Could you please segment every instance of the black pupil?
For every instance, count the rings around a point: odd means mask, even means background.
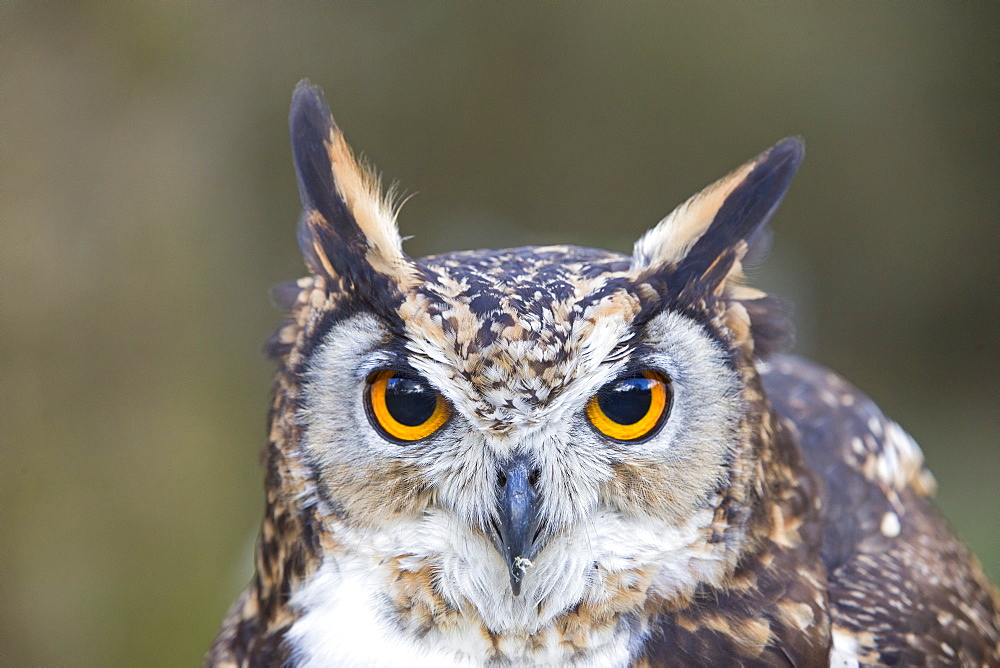
[[[408,377],[394,376],[388,380],[385,393],[385,401],[387,410],[396,421],[406,426],[413,427],[420,426],[429,420],[433,414],[437,404],[437,394],[425,385],[422,381]]]
[[[624,379],[604,387],[597,393],[597,401],[600,408],[609,419],[621,425],[631,425],[642,419],[649,411],[652,401],[652,391],[655,381],[642,377]]]

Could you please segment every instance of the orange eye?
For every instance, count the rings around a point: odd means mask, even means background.
[[[450,409],[443,396],[421,379],[389,370],[377,371],[369,377],[367,392],[367,405],[370,422],[389,440],[400,442],[410,442],[424,439],[438,430],[450,418]]]
[[[672,397],[672,392],[669,380],[658,372],[647,370],[637,375],[616,380],[602,387],[586,404],[586,414],[593,426],[603,435],[617,441],[638,441],[651,436],[658,430],[669,410]]]

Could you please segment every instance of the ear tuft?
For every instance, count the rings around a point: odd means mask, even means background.
[[[729,271],[740,263],[780,203],[804,155],[804,144],[800,138],[790,138],[782,141],[683,203],[636,243],[633,251],[632,272],[643,273],[669,270],[682,285],[689,279],[725,279]]]
[[[363,282],[371,271],[399,280],[413,273],[413,262],[403,253],[390,198],[383,197],[378,181],[372,171],[357,161],[330,113],[321,90],[304,79],[294,90],[289,121],[295,167],[303,210],[299,220],[299,243],[308,266],[313,273],[347,280],[352,283]]]
[[[781,300],[743,285],[743,265],[766,252],[769,240],[766,225],[781,201],[804,156],[804,144],[800,138],[789,138],[782,141],[683,203],[635,244],[631,270],[638,277],[659,276],[680,295],[714,295],[730,306],[726,312],[727,326],[758,356],[765,356],[790,344],[794,333]]]

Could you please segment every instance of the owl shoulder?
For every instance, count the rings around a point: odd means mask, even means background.
[[[935,484],[917,444],[898,424],[886,417],[873,401],[838,375],[814,363],[792,356],[778,356],[760,365],[765,392],[784,426],[795,434],[805,460],[821,480],[822,561],[826,565],[834,655],[850,664],[924,665],[931,663],[982,665],[1000,661],[1000,600],[979,565],[932,505]]]

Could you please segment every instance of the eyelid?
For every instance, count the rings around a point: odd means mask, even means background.
[[[384,370],[418,378],[423,378],[413,367],[406,363],[405,358],[391,352],[382,350],[375,353],[365,359],[355,368],[354,377],[360,380],[366,380],[373,372]]]

